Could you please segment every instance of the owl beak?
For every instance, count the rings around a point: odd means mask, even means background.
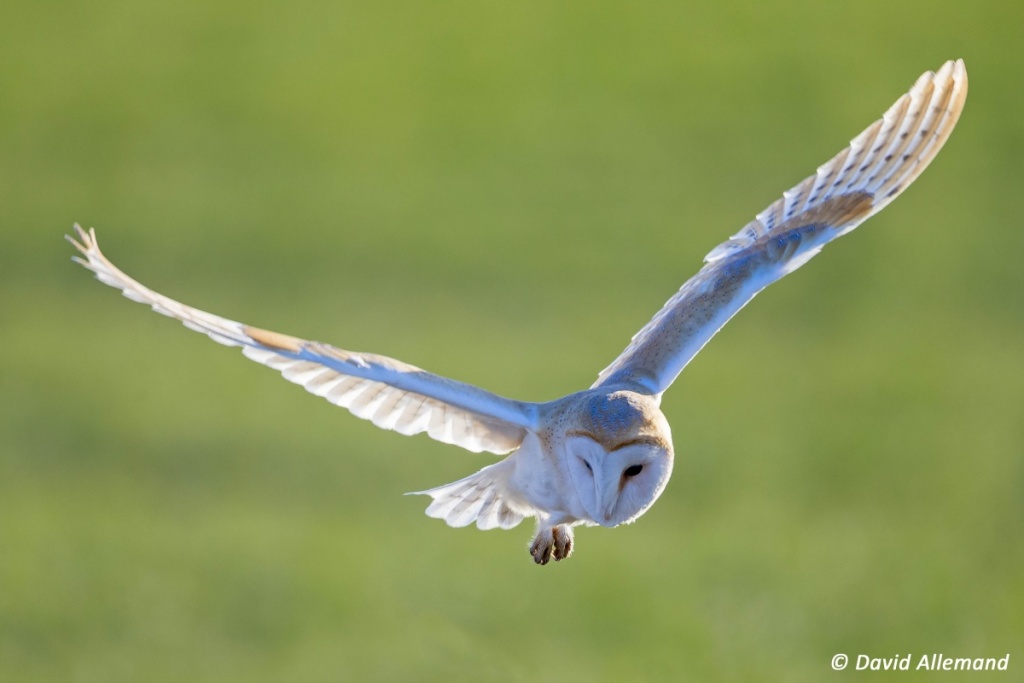
[[[603,526],[616,526],[612,522],[612,516],[617,505],[619,494],[619,483],[618,478],[609,478],[605,483],[598,499],[603,502],[602,511],[603,518],[598,522]]]

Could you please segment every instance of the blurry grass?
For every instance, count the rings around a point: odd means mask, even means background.
[[[0,680],[821,680],[833,653],[917,653],[1024,657],[1024,545],[1024,285],[1019,193],[1024,142],[1020,3],[861,3],[858,7],[791,2],[721,8],[653,3],[490,4],[14,3],[0,26],[0,213]],[[905,198],[742,312],[693,363],[665,399],[679,458],[670,489],[637,526],[579,532],[579,554],[568,563],[537,570],[524,551],[530,528],[488,533],[451,529],[422,517],[423,500],[399,495],[462,477],[490,460],[428,441],[382,433],[87,279],[59,238],[74,219],[96,227],[113,260],[157,290],[235,319],[396,357],[520,399],[546,400],[587,385],[713,247],[868,124],[925,69],[959,55],[967,60],[972,86],[965,116],[947,148]]]

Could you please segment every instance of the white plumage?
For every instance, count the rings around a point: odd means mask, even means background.
[[[572,528],[578,524],[612,526],[634,521],[657,500],[671,475],[674,456],[670,428],[659,408],[661,396],[691,359],[733,315],[766,286],[801,266],[831,241],[848,232],[892,201],[924,170],[948,138],[962,110],[968,89],[964,62],[957,60],[925,74],[877,121],[851,141],[850,145],[707,255],[703,269],[687,281],[598,378],[592,388],[543,404],[515,401],[380,355],[353,352],[249,326],[186,306],[144,287],[112,264],[100,251],[94,231],[75,226],[78,239],[68,238],[84,256],[74,259],[93,271],[100,281],[224,345],[241,347],[246,357],[277,370],[288,380],[382,428],[409,435],[425,432],[432,438],[473,451],[512,455],[462,480],[423,492],[433,498],[426,513],[456,527],[475,523],[481,529],[514,527],[525,517],[537,518],[537,530],[529,552],[539,564],[568,557],[573,547]]]

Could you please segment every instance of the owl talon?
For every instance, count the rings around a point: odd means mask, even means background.
[[[540,565],[546,565],[552,557],[554,544],[551,536],[551,532],[549,531],[538,534],[530,548],[530,553],[536,563]]]
[[[568,558],[572,554],[573,546],[573,535],[571,527],[564,525],[554,527],[553,531],[554,543],[553,556],[556,561]]]
[[[538,532],[530,548],[530,553],[536,563],[544,566],[552,559],[558,561],[570,557],[573,547],[573,534],[571,528],[565,525],[560,525],[549,529],[543,529]]]

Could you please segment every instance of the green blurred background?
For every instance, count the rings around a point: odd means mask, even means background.
[[[7,2],[0,46],[0,681],[658,681],[819,681],[831,677],[832,654],[1011,656],[1009,681],[1024,672],[1024,231],[1021,226],[1024,145],[1024,4],[1015,1],[701,4],[663,2]],[[96,227],[108,256],[146,284],[188,303],[249,323],[395,357],[518,399],[547,400],[586,386],[715,246],[876,119],[922,72],[956,56],[966,59],[972,87],[961,123],[931,169],[891,208],[745,309],[692,364],[664,400],[678,451],[675,477],[659,503],[631,528],[580,530],[571,561],[538,569],[528,558],[529,523],[509,532],[450,529],[422,515],[426,500],[400,494],[455,480],[492,459],[375,429],[208,340],[115,295],[68,261],[73,250],[61,238],[75,220]]]

